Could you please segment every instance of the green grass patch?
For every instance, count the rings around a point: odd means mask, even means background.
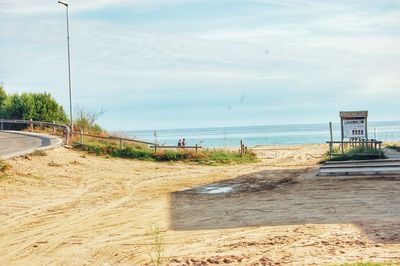
[[[203,150],[196,152],[193,150],[185,149],[179,150],[168,150],[158,149],[156,153],[151,149],[146,146],[141,145],[127,146],[122,149],[117,145],[108,144],[100,142],[92,142],[84,144],[74,143],[74,147],[87,152],[98,155],[107,155],[113,157],[125,158],[142,160],[163,162],[180,161],[192,162],[200,164],[213,165],[227,164],[250,163],[256,162],[258,161],[254,153],[249,153],[241,155],[237,153],[225,151],[219,151]]]
[[[333,153],[332,158],[329,158],[329,152],[326,152],[323,157],[323,158],[320,162],[320,163],[324,163],[327,161],[338,161],[359,160],[368,160],[373,159],[386,158],[382,152],[374,150],[375,149],[369,149],[365,153],[365,148],[361,146],[357,147],[353,147],[345,148],[343,154],[341,154],[341,149],[339,148],[334,148],[332,152]]]
[[[201,164],[215,165],[226,164],[252,163],[258,161],[254,153],[249,153],[241,155],[239,155],[241,154],[236,152],[218,151],[206,151],[203,155],[203,156],[196,158],[193,160]]]

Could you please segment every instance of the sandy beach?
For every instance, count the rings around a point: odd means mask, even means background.
[[[181,163],[159,163],[94,156],[60,147],[46,152],[47,156],[28,156],[7,160],[11,167],[0,182],[0,265],[146,265],[150,264],[149,253],[154,243],[150,227],[159,226],[164,237],[164,254],[168,265],[329,265],[347,262],[368,261],[380,262],[387,261],[400,263],[400,181],[398,177],[387,178],[376,177],[317,177],[318,161],[327,149],[326,145],[304,145],[300,146],[272,146],[260,147],[254,150],[261,159],[259,163],[239,165],[209,166]],[[229,193],[206,193],[216,187],[230,187]]]

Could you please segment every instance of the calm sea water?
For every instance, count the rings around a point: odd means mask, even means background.
[[[238,146],[241,139],[248,146],[278,144],[310,144],[325,143],[329,138],[329,124],[324,124],[282,125],[238,127],[204,128],[168,129],[156,130],[157,140],[158,144],[173,145],[177,145],[179,138],[186,138],[186,145],[193,145],[198,144],[207,147],[227,147]],[[374,129],[376,129],[376,139],[384,141],[400,141],[400,120],[393,122],[369,122],[369,138],[374,138]],[[154,130],[132,130],[121,133],[130,137],[151,142],[155,142]],[[340,123],[333,124],[333,132],[334,140],[340,140]]]

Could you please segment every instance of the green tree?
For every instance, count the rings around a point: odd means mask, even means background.
[[[0,86],[0,118],[4,118],[5,116],[5,104],[8,96],[7,95],[7,94],[4,89],[3,86]]]
[[[4,89],[3,86],[0,86],[0,107],[2,107],[4,103],[7,98],[7,94]]]
[[[68,122],[66,115],[62,106],[58,104],[54,98],[48,93],[29,93],[15,94],[8,96],[7,95],[2,87],[0,87],[0,113],[1,117],[11,119],[22,119],[27,120],[32,119],[38,121],[66,123]]]

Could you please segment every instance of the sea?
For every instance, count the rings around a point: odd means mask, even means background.
[[[198,145],[204,147],[212,148],[215,147],[232,147],[239,146],[241,140],[245,146],[251,147],[259,145],[286,145],[309,144],[315,144],[324,143],[330,139],[329,128],[329,123],[323,124],[305,124],[283,125],[249,126],[227,127],[194,128],[172,129],[146,130],[131,130],[118,133],[129,137],[150,142],[156,142],[161,145],[170,145],[177,146],[179,139],[185,138],[187,146]],[[392,121],[388,122],[368,122],[368,138],[380,140],[385,142],[394,141],[400,141],[400,121]],[[340,140],[340,123],[333,123],[333,140]]]

